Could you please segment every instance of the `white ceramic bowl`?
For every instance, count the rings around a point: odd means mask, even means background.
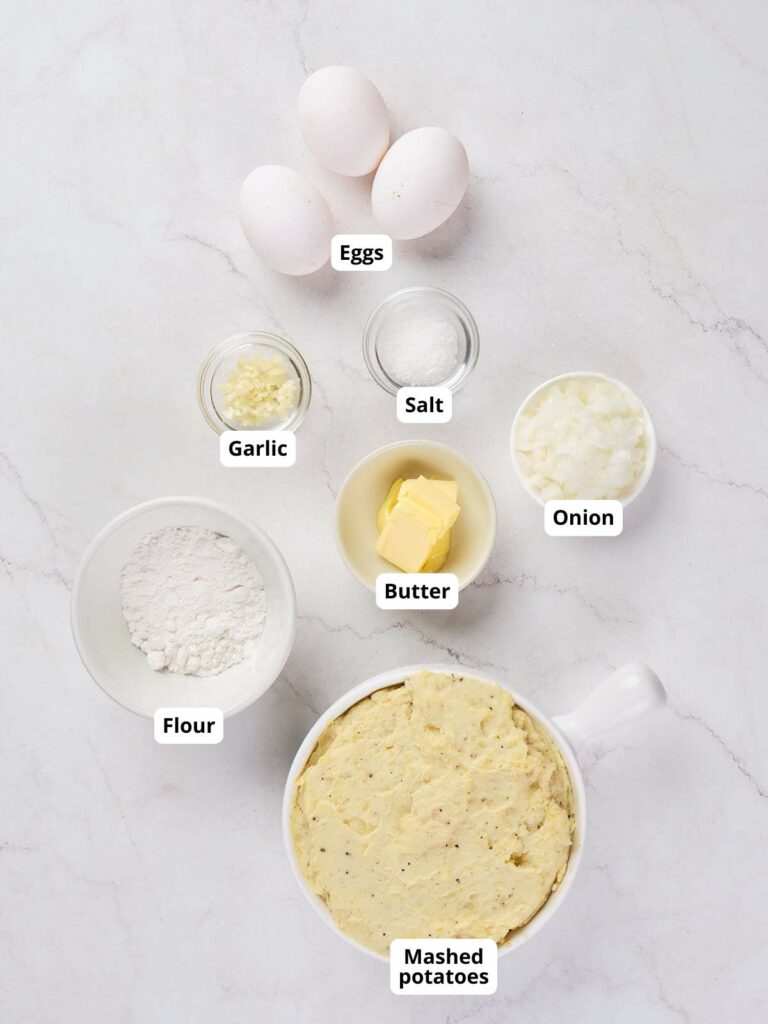
[[[474,580],[488,561],[496,534],[496,512],[493,496],[485,479],[473,465],[453,448],[436,442],[422,440],[393,443],[374,451],[354,467],[341,486],[336,505],[336,535],[339,551],[350,572],[370,590],[375,590],[376,578],[380,573],[397,571],[376,553],[377,538],[376,515],[392,484],[397,477],[411,478],[421,474],[435,478],[444,477],[454,479],[458,483],[461,512],[452,532],[451,549],[443,571],[455,573],[461,590]]]
[[[167,497],[143,503],[120,514],[97,535],[84,555],[75,582],[71,606],[71,624],[76,647],[87,670],[102,690],[125,708],[150,718],[158,707],[218,707],[228,716],[239,712],[261,696],[278,677],[290,653],[294,639],[296,614],[293,582],[280,552],[266,534],[253,524],[212,501],[192,497]],[[121,606],[120,579],[123,564],[147,534],[171,526],[195,526],[213,530],[231,538],[252,560],[262,576],[267,598],[267,617],[256,651],[250,658],[217,676],[204,678],[151,670],[144,654],[131,643]]]
[[[650,414],[641,399],[626,385],[616,379],[601,373],[588,371],[574,371],[556,376],[544,382],[533,390],[520,405],[514,418],[510,435],[510,451],[515,472],[524,490],[538,503],[543,506],[546,502],[532,487],[520,468],[517,459],[515,439],[518,422],[525,409],[543,391],[555,382],[580,377],[595,378],[608,381],[621,389],[630,393],[642,406],[644,411],[647,442],[646,460],[643,471],[633,491],[621,500],[623,506],[627,506],[638,497],[648,483],[655,465],[657,450],[657,442],[655,430]]]
[[[298,863],[291,834],[290,819],[295,784],[320,737],[331,722],[376,690],[397,684],[407,676],[423,669],[463,675],[504,686],[515,700],[556,742],[565,762],[572,784],[576,824],[573,843],[564,879],[535,916],[498,950],[499,956],[506,955],[527,941],[547,923],[562,904],[572,885],[580,863],[586,832],[587,819],[585,786],[579,766],[569,740],[580,743],[609,728],[626,722],[664,704],[667,697],[660,680],[647,666],[631,663],[613,672],[573,713],[550,720],[534,705],[503,681],[481,672],[454,664],[422,664],[392,669],[356,686],[340,698],[322,715],[311,729],[297,752],[287,778],[282,807],[283,838],[291,870],[300,889],[315,912],[344,940],[359,950],[380,960],[389,959],[362,945],[339,929],[326,905],[309,887]]]

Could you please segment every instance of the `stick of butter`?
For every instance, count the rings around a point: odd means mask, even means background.
[[[451,530],[460,512],[457,483],[452,480],[430,480],[421,476],[415,479],[395,481],[378,511],[376,523],[380,533],[376,548],[378,554],[404,572],[435,572],[440,570],[446,561],[450,548]]]

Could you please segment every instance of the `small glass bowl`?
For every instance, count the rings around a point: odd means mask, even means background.
[[[415,315],[430,307],[448,315],[448,319],[454,322],[459,332],[459,356],[456,367],[449,377],[432,385],[448,387],[452,392],[456,392],[465,384],[472,372],[479,356],[479,332],[474,318],[466,306],[457,297],[442,289],[424,286],[407,288],[394,293],[381,302],[373,311],[366,325],[363,335],[363,355],[370,374],[383,389],[391,394],[396,394],[401,387],[409,385],[394,379],[387,371],[381,360],[378,345],[382,330],[389,319],[396,313],[401,316],[410,306]]]
[[[219,434],[227,430],[256,429],[295,431],[305,417],[310,403],[312,386],[309,370],[302,356],[292,343],[282,337],[266,332],[247,332],[230,337],[213,348],[202,363],[197,380],[197,395],[200,408],[207,423]],[[298,401],[285,421],[266,422],[257,428],[242,427],[227,421],[219,407],[218,390],[240,358],[258,355],[274,356],[279,353],[288,360],[299,387]]]

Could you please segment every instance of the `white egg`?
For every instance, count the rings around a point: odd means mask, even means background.
[[[390,130],[386,106],[379,92],[368,78],[353,68],[338,66],[329,66],[316,71],[305,82],[298,97],[298,117],[301,134],[311,153],[320,164],[339,174],[356,177],[370,173],[377,167],[389,144]]]
[[[442,224],[455,211],[462,199],[468,183],[468,156],[462,144],[451,132],[435,127],[423,127],[407,133],[393,144],[379,166],[372,187],[372,208],[375,219],[388,234],[397,239],[413,239],[427,234]]]
[[[333,217],[326,201],[317,188],[299,173],[289,168],[276,165],[264,165],[254,170],[246,179],[241,189],[239,200],[239,217],[242,229],[248,242],[258,255],[274,270],[290,275],[309,274],[323,266],[329,258],[331,242],[334,232]]]

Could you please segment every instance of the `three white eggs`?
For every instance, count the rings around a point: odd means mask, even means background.
[[[314,73],[305,81],[298,98],[298,124],[305,143],[317,162],[336,173],[355,178],[375,172],[372,188],[372,212],[381,229],[395,239],[416,239],[438,228],[459,206],[468,182],[468,157],[460,141],[447,130],[428,126],[406,133],[389,148],[390,128],[386,104],[373,83],[358,71],[349,67],[329,66]],[[269,266],[286,275],[304,275],[321,268],[329,258],[334,229],[333,216],[323,196],[305,176],[287,167],[268,165],[254,169],[242,186],[239,204],[239,219],[248,243]]]

